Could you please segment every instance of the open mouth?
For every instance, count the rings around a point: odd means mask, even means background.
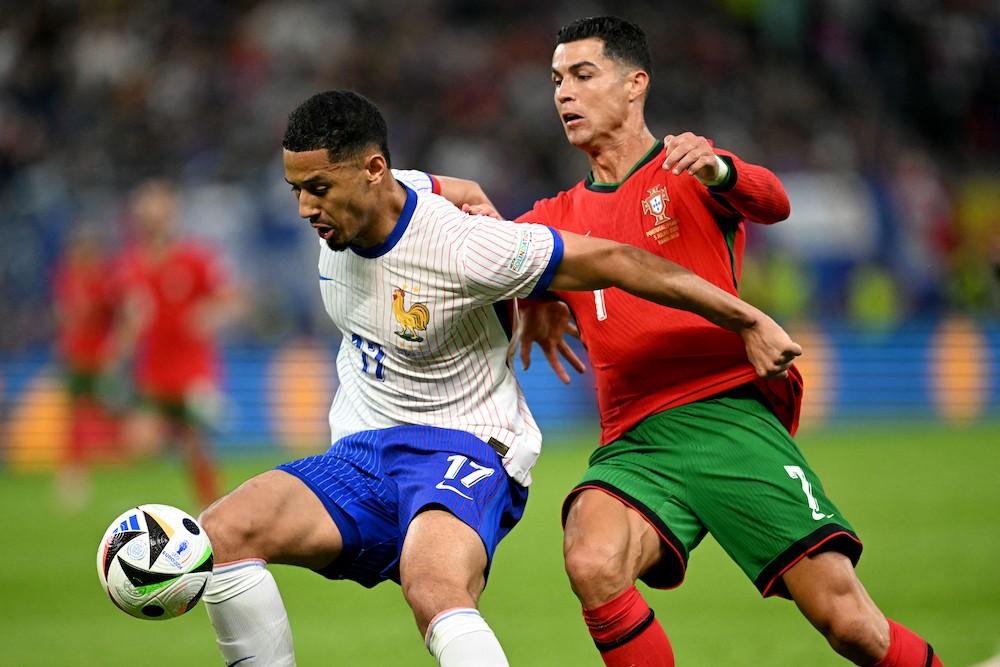
[[[322,238],[327,241],[332,234],[333,234],[334,230],[333,228],[325,225],[318,225],[314,224],[313,227],[317,232],[320,238]]]
[[[565,113],[562,115],[562,119],[565,125],[569,126],[576,123],[576,121],[580,121],[583,120],[583,117],[577,114],[573,113]]]

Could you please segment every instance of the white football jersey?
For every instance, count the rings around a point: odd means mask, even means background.
[[[562,255],[562,240],[548,227],[466,215],[445,199],[430,191],[434,183],[422,172],[395,172],[401,182],[419,186],[420,195],[409,186],[406,206],[390,237],[374,248],[333,251],[320,239],[319,282],[325,309],[344,337],[336,360],[340,383],[329,414],[333,441],[359,431],[406,425],[424,425],[467,431],[488,442],[502,454],[507,473],[522,485],[530,484],[530,470],[540,451],[542,439],[512,370],[515,341],[513,329],[516,318],[513,299],[545,291]]]

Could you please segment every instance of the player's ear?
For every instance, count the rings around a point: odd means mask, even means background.
[[[389,171],[385,157],[379,153],[371,153],[365,160],[364,166],[368,176],[369,181],[373,184],[379,183]]]
[[[650,81],[649,74],[643,70],[635,70],[630,72],[627,78],[630,88],[629,100],[632,101],[639,99],[643,99],[647,94]]]

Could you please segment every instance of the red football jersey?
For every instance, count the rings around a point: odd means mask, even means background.
[[[99,372],[109,360],[111,336],[113,330],[117,297],[113,281],[109,279],[109,263],[103,260],[79,261],[68,259],[56,267],[52,279],[52,293],[58,312],[58,349],[63,360],[71,370],[90,373]]]
[[[658,142],[621,184],[595,183],[591,177],[553,198],[539,201],[517,221],[529,221],[580,234],[611,239],[637,246],[685,267],[732,294],[737,294],[745,241],[744,219],[770,224],[788,216],[788,198],[776,176],[764,168],[746,163],[726,151],[716,150],[731,166],[729,179],[717,188],[708,188],[688,174],[675,175],[663,168],[663,142]],[[742,338],[692,313],[655,305],[614,288],[592,292],[558,292],[572,309],[595,374],[602,430],[602,445],[614,440],[645,417],[756,380],[757,376],[747,358]],[[794,433],[798,410],[800,379],[796,370],[789,380],[758,382],[787,428]]]
[[[158,398],[170,400],[182,399],[195,381],[217,382],[219,372],[218,352],[213,333],[205,324],[210,302],[224,287],[224,274],[220,262],[210,250],[192,242],[182,242],[174,245],[165,256],[157,258],[142,248],[133,248],[125,252],[121,266],[123,290],[132,298],[141,298],[148,315],[138,336],[134,370],[137,384],[142,391]]]

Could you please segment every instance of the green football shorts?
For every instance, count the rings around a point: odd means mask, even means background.
[[[863,548],[851,526],[824,493],[821,484],[791,437],[773,414],[747,387],[649,416],[617,440],[597,449],[590,458],[588,471],[563,504],[563,521],[575,495],[585,489],[599,489],[613,496],[640,513],[662,537],[669,555],[641,579],[652,588],[674,588],[683,581],[689,554],[709,532],[754,583],[763,596],[789,596],[780,576],[805,555],[831,550],[840,551],[856,564]]]

